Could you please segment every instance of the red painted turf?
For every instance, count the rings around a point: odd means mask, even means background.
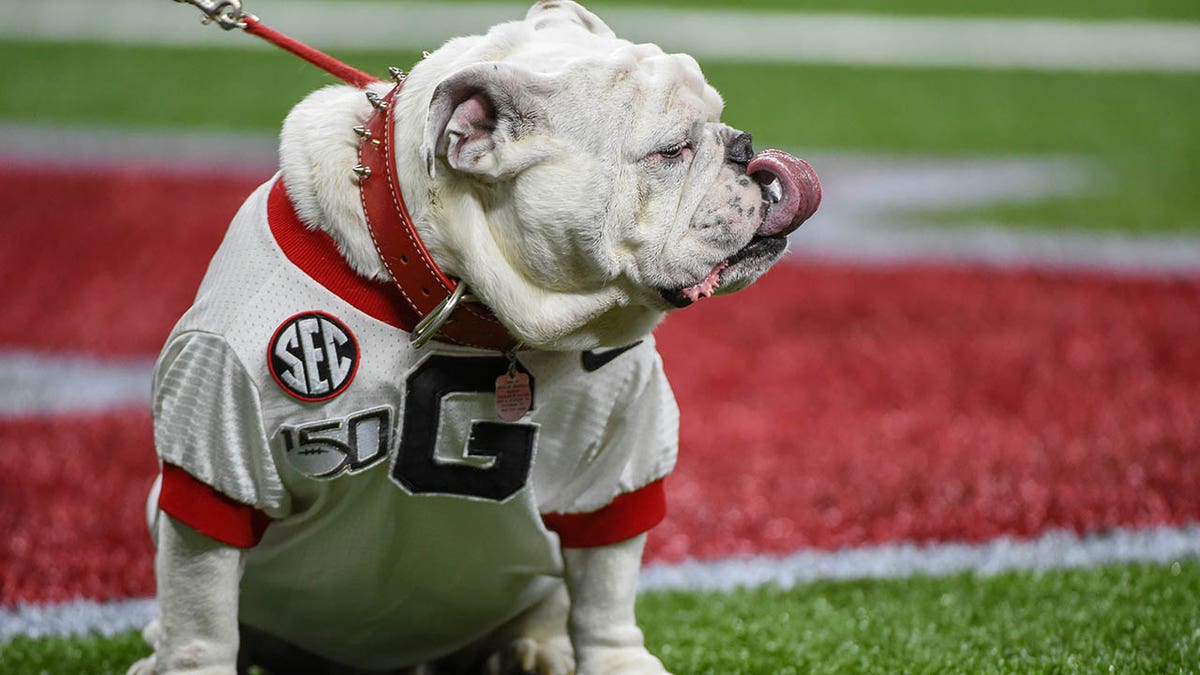
[[[5,242],[0,249],[0,284],[5,321],[0,322],[0,342],[3,346],[114,355],[156,354],[175,321],[190,304],[209,259],[223,238],[224,228],[252,188],[270,176],[228,178],[213,174],[168,173],[147,169],[119,169],[76,172],[55,168],[39,169],[0,167],[0,220]]]
[[[808,546],[828,548],[898,540],[988,539],[1000,535],[1033,535],[1055,526],[1090,532],[1111,527],[1189,522],[1200,519],[1200,288],[1200,280],[1159,281],[985,270],[916,268],[887,271],[817,266],[776,268],[751,290],[673,315],[659,332],[660,345],[683,411],[682,460],[668,485],[673,515],[653,536],[651,556],[670,559],[768,551],[785,552]]]
[[[684,414],[680,466],[668,483],[672,515],[652,534],[648,557],[663,560],[907,540],[980,540],[1003,534],[1034,535],[1052,526],[1081,530],[1200,521],[1200,279],[1160,280],[954,268],[858,269],[846,266],[786,265],[737,296],[707,300],[668,319],[658,336]],[[0,326],[0,349],[29,348],[111,354],[154,354],[178,314],[186,308],[226,222],[256,181],[133,171],[84,175],[0,169],[0,200],[19,207],[0,215],[0,226],[14,237],[0,252],[6,323]],[[0,606],[25,601],[146,595],[152,591],[150,552],[140,509],[154,469],[147,413],[132,411],[84,417],[0,421]],[[77,199],[60,198],[64,184]]]
[[[88,417],[0,420],[0,533],[0,607],[19,601],[63,601],[82,596],[97,599],[139,597],[154,594],[153,563],[143,504],[156,471],[148,410],[124,410]]]

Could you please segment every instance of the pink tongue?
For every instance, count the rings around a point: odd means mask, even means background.
[[[821,185],[815,170],[805,161],[780,150],[769,149],[754,155],[747,167],[747,174],[764,185],[778,179],[782,195],[780,201],[770,206],[766,218],[756,233],[760,236],[786,235],[793,231],[816,212],[821,199]]]

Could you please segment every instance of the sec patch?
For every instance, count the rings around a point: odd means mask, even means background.
[[[357,342],[348,327],[338,319],[324,312],[311,311],[298,314],[286,320],[275,332],[270,342],[267,359],[272,376],[282,389],[297,399],[312,402],[328,400],[342,393],[354,379],[359,363],[359,350]]]

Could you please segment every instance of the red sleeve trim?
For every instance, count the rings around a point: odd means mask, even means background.
[[[251,506],[233,500],[175,465],[164,463],[162,469],[162,482],[158,505],[162,511],[195,530],[218,541],[237,548],[251,548],[261,540],[271,520],[265,513]]]
[[[660,479],[636,491],[620,495],[605,507],[595,512],[576,514],[543,514],[542,518],[547,528],[559,535],[561,545],[568,548],[584,548],[610,545],[625,541],[650,530],[666,517],[666,500],[664,481]]]

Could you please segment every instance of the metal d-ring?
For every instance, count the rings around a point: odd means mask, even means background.
[[[461,302],[472,302],[477,301],[475,297],[467,293],[465,283],[459,281],[454,291],[417,324],[410,339],[410,343],[413,347],[420,348],[432,339],[455,311]]]

